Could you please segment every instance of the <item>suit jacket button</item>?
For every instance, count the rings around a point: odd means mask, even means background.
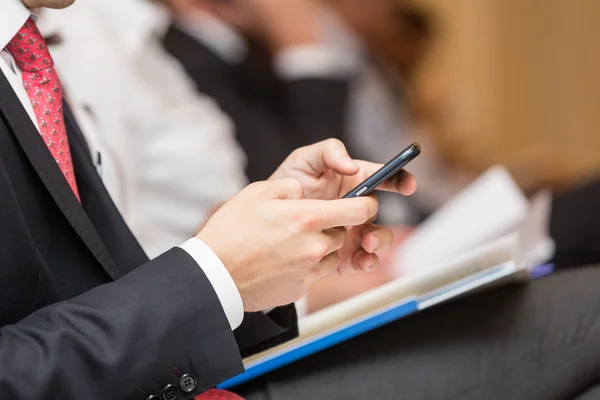
[[[163,400],[175,400],[178,398],[179,390],[176,386],[169,384],[168,383],[163,389],[161,393],[162,397]]]
[[[189,393],[196,389],[196,388],[198,384],[197,378],[193,375],[189,374],[185,374],[180,378],[179,382],[179,386],[182,392],[187,393]]]
[[[147,397],[146,400],[160,400],[162,399],[158,396],[154,395],[151,395]]]

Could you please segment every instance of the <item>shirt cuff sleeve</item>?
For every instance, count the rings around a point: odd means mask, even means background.
[[[218,297],[229,322],[232,330],[234,330],[241,325],[244,315],[244,310],[242,298],[236,285],[228,271],[216,254],[203,242],[196,238],[192,238],[179,247],[187,252],[198,264],[205,274],[212,285]]]
[[[324,45],[309,45],[305,46],[297,46],[284,49],[277,54],[274,61],[274,68],[277,74],[282,78],[288,80],[292,80],[310,78],[346,78],[356,72],[359,68],[359,62],[351,55],[336,51]]]
[[[308,293],[307,295],[295,303],[297,314],[298,317],[302,317],[308,315]]]

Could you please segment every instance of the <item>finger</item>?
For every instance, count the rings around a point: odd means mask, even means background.
[[[396,174],[382,184],[378,190],[382,190],[396,192],[408,196],[412,195],[416,191],[417,187],[417,181],[415,177],[410,173],[404,170],[401,170]]]
[[[386,227],[373,224],[365,224],[361,229],[361,245],[364,250],[369,253],[375,253],[391,246],[394,242],[394,234],[392,230]]]
[[[335,252],[343,247],[345,241],[347,236],[347,229],[340,227],[336,228],[331,228],[322,232],[326,235],[329,245],[328,254]]]
[[[374,222],[377,218],[377,213],[365,221],[365,225]],[[372,193],[367,196],[372,197],[377,200],[377,201],[379,205],[379,200],[377,195],[376,193]],[[347,226],[345,227],[347,230],[352,228],[354,226]]]
[[[307,162],[313,169],[318,174],[331,170],[342,175],[352,176],[359,172],[359,166],[349,155],[343,143],[336,139],[328,139],[328,140],[317,143],[308,147],[305,157]]]
[[[375,270],[379,263],[379,257],[375,254],[371,254],[366,252],[365,250],[361,249],[353,255],[350,263],[341,264],[338,270],[338,274],[342,276],[350,275],[360,273],[366,273],[371,272]]]
[[[270,199],[281,199],[300,200],[304,198],[304,189],[300,182],[294,178],[285,178],[255,183],[250,185],[250,189],[257,193],[261,198]]]
[[[379,257],[375,254],[370,254],[363,250],[359,250],[353,258],[352,265],[356,273],[366,272],[370,272],[376,269],[378,265],[379,261]]]
[[[413,194],[416,190],[417,186],[417,182],[414,176],[405,170],[400,170],[399,172],[387,180],[383,184],[375,189],[379,190],[395,192],[408,196]],[[372,163],[364,161],[359,161],[361,172],[364,176],[366,178],[372,175],[383,166],[380,164]]]
[[[301,247],[305,254],[305,259],[312,265],[318,265],[322,260],[343,247],[346,239],[347,232],[345,228],[334,228],[323,231],[315,232],[309,232],[305,237],[306,241]]]
[[[336,227],[349,227],[362,225],[372,218],[377,215],[378,207],[378,202],[374,196],[356,198],[324,201],[325,200],[302,200],[293,205],[297,213],[302,216],[301,219],[304,231],[315,230],[324,230]]]
[[[341,260],[337,252],[335,252],[330,254],[321,261],[315,268],[315,272],[318,280],[320,279],[338,274],[338,269],[340,265]]]

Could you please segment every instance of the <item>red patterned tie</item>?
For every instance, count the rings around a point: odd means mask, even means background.
[[[24,86],[32,104],[37,120],[41,135],[75,195],[79,200],[79,194],[72,164],[70,149],[67,137],[62,107],[63,93],[53,62],[43,38],[33,21],[30,18],[10,42],[6,48],[12,55],[22,72]]]
[[[195,397],[195,400],[244,400],[243,398],[233,393],[224,390],[216,389],[211,389]]]

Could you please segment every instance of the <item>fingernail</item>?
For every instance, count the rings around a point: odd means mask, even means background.
[[[363,260],[361,260],[360,265],[362,270],[365,271],[371,271],[374,267],[375,266],[374,261],[372,257],[371,257],[367,260],[369,261]]]
[[[371,264],[369,268],[369,271],[373,271],[377,269],[379,261],[378,257],[374,255],[373,255],[371,259]]]
[[[376,252],[382,248],[383,244],[383,242],[381,238],[379,237],[375,237],[374,242],[374,252]]]

